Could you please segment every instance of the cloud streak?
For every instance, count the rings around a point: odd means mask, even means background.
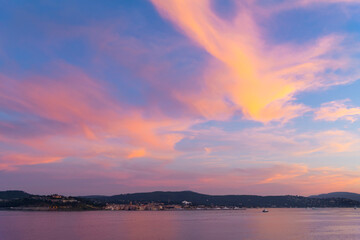
[[[360,116],[360,107],[353,107],[349,106],[349,99],[344,99],[346,100],[334,101],[326,103],[323,103],[319,109],[315,111],[315,115],[314,119],[317,120],[331,121],[342,120],[340,119],[349,121],[353,123],[353,122],[357,121]]]
[[[9,78],[5,76],[1,76],[0,107],[29,116],[43,122],[53,122],[53,129],[45,128],[35,120],[33,125],[19,122],[17,126],[14,122],[2,123],[0,140],[5,143],[14,146],[15,150],[3,150],[1,161],[3,168],[24,164],[36,164],[56,161],[68,157],[94,157],[104,155],[118,160],[155,155],[160,158],[174,155],[173,146],[180,136],[176,131],[181,130],[187,123],[173,120],[161,115],[148,118],[142,115],[142,110],[133,108],[120,103],[110,96],[109,92],[95,80],[90,78],[78,69],[65,65],[60,64],[59,68],[62,73],[56,73],[56,78],[37,76],[28,77],[22,80]],[[13,155],[21,145],[26,149],[27,153]]]
[[[196,96],[187,96],[192,104],[207,117],[215,117],[224,114],[228,114],[237,109],[241,109],[246,118],[262,122],[277,121],[287,121],[303,114],[309,110],[306,106],[294,102],[297,93],[344,83],[356,80],[356,78],[342,79],[336,77],[335,71],[348,69],[348,61],[347,56],[330,57],[341,48],[341,37],[333,35],[320,38],[316,42],[300,46],[288,45],[271,45],[266,41],[263,31],[256,22],[253,11],[254,5],[237,4],[237,16],[230,22],[222,19],[214,12],[209,1],[203,0],[195,2],[187,0],[183,1],[177,0],[171,1],[153,0],[152,2],[163,16],[174,24],[200,47],[213,57],[209,68],[205,70],[205,84],[201,93]],[[205,105],[211,105],[215,106],[210,114]]]

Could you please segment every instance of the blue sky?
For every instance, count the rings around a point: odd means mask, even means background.
[[[184,0],[136,0],[132,1],[63,1],[59,2],[39,1],[1,1],[0,24],[0,189],[21,189],[36,193],[89,194],[113,194],[126,192],[187,189],[214,194],[297,194],[304,195],[329,191],[359,191],[360,102],[359,63],[360,4],[356,1],[342,0],[247,1]]]

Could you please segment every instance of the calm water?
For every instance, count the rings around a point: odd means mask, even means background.
[[[331,240],[336,239],[360,239],[360,210],[348,209],[321,209],[317,210],[297,209],[270,209],[270,213],[263,213],[258,209],[251,209],[243,211],[178,211],[156,212],[128,212],[124,211],[114,212],[107,211],[87,212],[20,212],[0,211],[0,240],[109,240],[144,239],[148,240],[161,239],[184,239],[189,240],[194,239],[198,240],[205,239],[254,239],[258,240],[307,239]]]

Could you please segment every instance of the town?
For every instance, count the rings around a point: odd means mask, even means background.
[[[175,204],[153,203],[149,203],[145,204],[141,203],[137,203],[133,204],[134,203],[124,204],[106,204],[105,209],[104,207],[105,210],[120,211],[151,211],[172,210],[244,210],[247,208],[234,207],[218,206],[192,205],[192,203],[187,201],[183,201],[182,204]]]

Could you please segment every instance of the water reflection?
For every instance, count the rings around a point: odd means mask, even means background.
[[[179,234],[179,226],[176,212],[169,212],[164,215],[163,212],[125,212],[123,218],[124,220],[122,224],[118,226],[122,231],[122,239],[176,239]]]
[[[116,212],[99,211],[95,212],[12,212],[0,211],[0,240],[61,240],[65,239],[70,240],[108,240],[144,239],[148,240],[161,239],[209,239],[239,239],[254,240],[309,239],[324,240],[347,239],[360,239],[360,211],[352,209],[321,209],[317,210],[307,209],[270,209],[269,213],[262,213],[260,209],[251,209],[244,211],[197,211],[151,212],[126,212],[122,211]]]

